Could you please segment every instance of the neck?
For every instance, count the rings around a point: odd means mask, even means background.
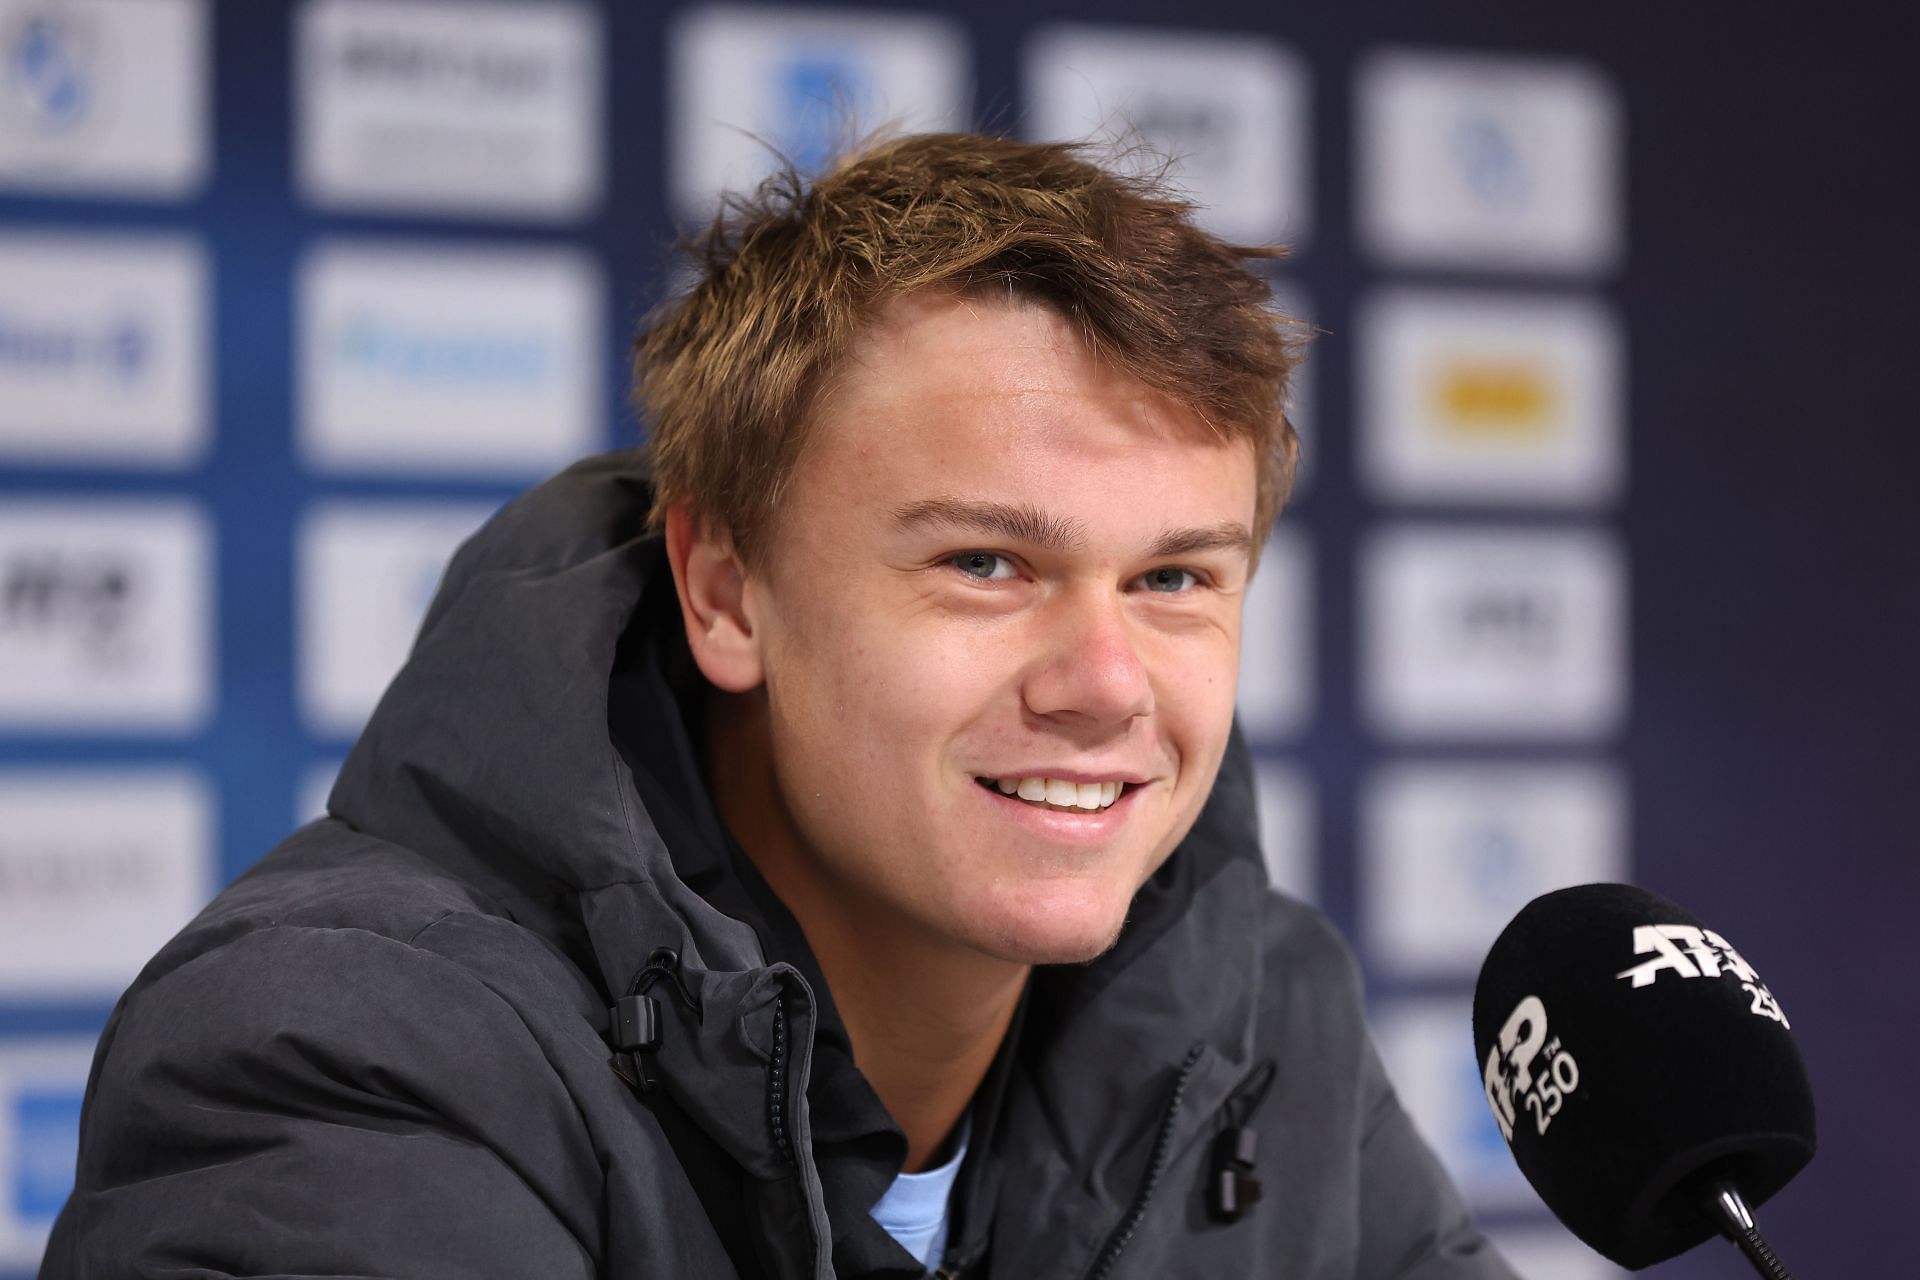
[[[852,1044],[855,1061],[909,1142],[905,1171],[919,1172],[937,1163],[1006,1035],[1030,970],[930,936],[831,872],[798,834],[775,785],[764,719],[764,699],[758,695],[715,694],[710,699],[707,721],[708,782],[721,819],[798,923],[824,974]]]

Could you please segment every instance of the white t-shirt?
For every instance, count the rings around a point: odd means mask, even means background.
[[[872,1209],[871,1216],[930,1272],[938,1264],[945,1247],[949,1217],[950,1196],[965,1157],[970,1136],[970,1114],[963,1121],[953,1155],[939,1166],[919,1173],[900,1173]]]

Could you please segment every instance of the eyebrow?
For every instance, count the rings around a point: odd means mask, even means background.
[[[1229,520],[1209,527],[1169,530],[1155,542],[1149,552],[1149,558],[1176,557],[1217,550],[1239,551],[1252,555],[1253,541],[1250,531],[1245,525]]]
[[[1083,522],[1057,517],[1031,505],[937,497],[903,504],[891,512],[896,527],[907,531],[930,526],[1008,539],[1059,553],[1078,551],[1087,544]],[[1149,549],[1148,558],[1164,558],[1217,550],[1238,550],[1251,554],[1253,541],[1247,526],[1228,520],[1212,526],[1164,531]]]

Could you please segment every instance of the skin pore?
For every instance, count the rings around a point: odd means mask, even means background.
[[[1243,595],[1250,571],[1256,471],[1251,445],[1213,434],[1184,407],[1093,357],[1059,313],[1032,302],[926,293],[887,303],[815,407],[811,433],[763,554],[750,566],[720,529],[699,527],[683,507],[668,515],[667,545],[694,659],[714,689],[708,710],[709,780],[721,818],[804,929],[845,1020],[859,1065],[908,1139],[910,1172],[936,1158],[993,1060],[1033,964],[1086,962],[1113,944],[1134,893],[1190,829],[1213,783],[1230,730]]]

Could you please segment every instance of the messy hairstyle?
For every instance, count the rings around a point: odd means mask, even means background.
[[[748,563],[757,563],[806,439],[813,399],[879,307],[892,297],[921,290],[1010,294],[1050,306],[1071,323],[1090,352],[1188,408],[1221,438],[1248,440],[1259,460],[1255,537],[1262,542],[1291,487],[1298,442],[1284,412],[1289,377],[1300,356],[1301,328],[1273,310],[1270,286],[1249,262],[1281,256],[1280,248],[1232,246],[1194,226],[1191,206],[1159,176],[1128,176],[1089,162],[1083,146],[954,133],[900,136],[859,147],[810,183],[788,165],[747,196],[730,196],[709,228],[687,246],[696,268],[692,285],[653,312],[635,341],[634,402],[650,432],[656,528],[671,508],[685,504],[697,522],[722,528]]]

